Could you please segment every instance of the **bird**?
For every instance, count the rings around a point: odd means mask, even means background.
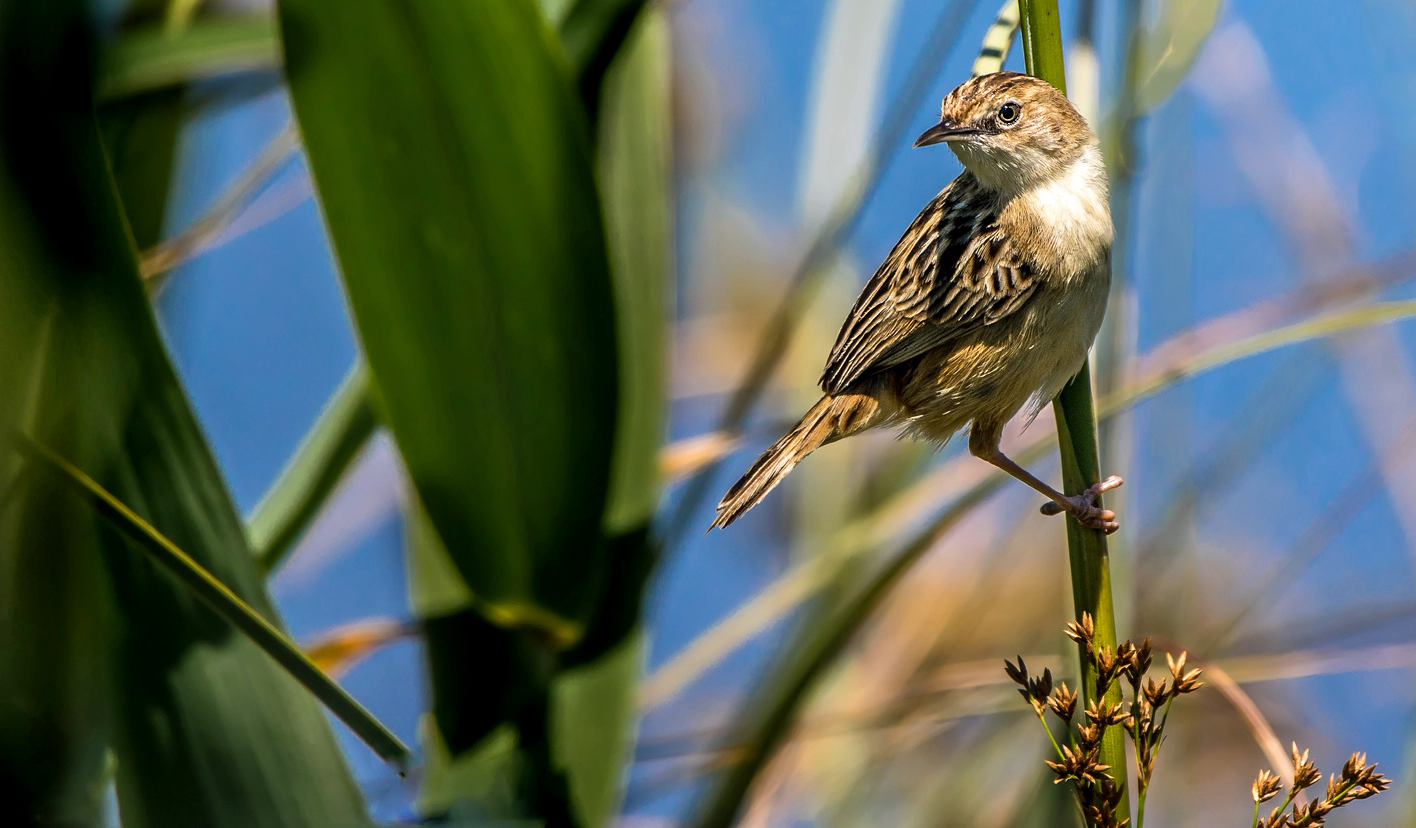
[[[916,139],[915,148],[945,144],[962,164],[964,170],[919,213],[859,295],[843,324],[818,382],[824,393],[792,430],[766,450],[719,502],[711,528],[725,528],[758,503],[816,448],[873,428],[899,427],[903,435],[943,444],[968,427],[968,451],[1045,495],[1044,514],[1070,513],[1084,526],[1110,534],[1119,527],[1115,513],[1100,506],[1100,496],[1123,482],[1113,475],[1070,497],[1043,482],[1004,454],[999,445],[1004,426],[1026,406],[1029,422],[1082,367],[1103,319],[1110,285],[1110,253],[1114,234],[1105,166],[1095,134],[1064,94],[1046,82],[1021,73],[999,72],[972,78],[951,91],[942,101],[939,121]]]

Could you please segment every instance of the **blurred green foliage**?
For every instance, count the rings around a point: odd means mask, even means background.
[[[663,413],[663,326],[671,241],[667,30],[661,15],[641,16],[642,2],[576,3],[564,10],[565,53],[537,5],[517,0],[481,4],[291,3],[280,4],[280,32],[292,98],[370,368],[353,376],[254,530],[263,552],[287,550],[379,421],[388,424],[430,517],[421,548],[446,558],[455,601],[424,612],[438,723],[459,762],[505,722],[513,747],[490,773],[512,779],[506,810],[551,824],[601,825],[616,811],[641,655],[638,604],[653,557],[648,528],[657,498],[656,458]],[[0,378],[8,390],[2,422],[56,455],[59,466],[0,456],[4,498],[0,630],[0,753],[6,809],[23,823],[98,824],[104,787],[115,780],[123,825],[353,825],[367,822],[363,805],[316,703],[268,656],[143,555],[163,544],[128,544],[150,524],[259,612],[273,618],[247,538],[164,353],[138,272],[136,252],[159,242],[185,83],[214,73],[269,67],[280,53],[270,19],[201,17],[175,31],[158,30],[166,3],[135,2],[97,82],[88,7],[75,3],[3,5],[0,219],[6,257]],[[121,501],[104,522],[72,483],[85,475]],[[488,789],[472,781],[440,788],[445,810]]]

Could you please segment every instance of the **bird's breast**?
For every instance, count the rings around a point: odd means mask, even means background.
[[[1108,257],[1114,233],[1109,207],[1109,194],[1104,166],[1098,150],[1091,148],[1056,176],[1018,195],[1008,204],[1000,218],[1017,242],[1032,266],[1048,280],[1068,282],[1095,276],[1102,269],[1097,266]]]

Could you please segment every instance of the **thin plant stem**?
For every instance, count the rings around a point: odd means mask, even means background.
[[[1046,721],[1044,709],[1037,712],[1038,717],[1060,761],[1064,759],[1064,755],[1060,746]]]
[[[1104,533],[1084,527],[1071,516],[1066,519],[1075,616],[1091,613],[1095,625],[1094,646],[1116,648],[1117,640],[1108,552]],[[1094,407],[1089,368],[1085,364],[1054,402],[1065,490],[1079,493],[1100,479]],[[1066,84],[1057,0],[1021,0],[1023,42],[1027,72],[1048,82],[1065,94]],[[1100,746],[1099,761],[1117,770],[1126,768],[1124,736],[1120,729],[1108,728]],[[1095,682],[1095,669],[1079,646],[1083,703],[1089,702]],[[1117,814],[1129,814],[1126,791],[1128,787],[1124,771],[1116,782],[1123,792]],[[1121,688],[1114,682],[1103,697],[1107,703],[1121,703]]]

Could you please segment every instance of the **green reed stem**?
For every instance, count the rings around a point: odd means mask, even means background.
[[[1094,646],[1100,648],[1117,646],[1108,551],[1104,533],[1081,526],[1073,517],[1067,516],[1067,534],[1076,618],[1090,612],[1095,622]],[[1100,480],[1096,425],[1089,370],[1085,364],[1054,402],[1065,492],[1078,493]],[[1027,71],[1066,93],[1066,81],[1057,0],[1020,0],[1023,44]],[[1124,735],[1120,728],[1108,728],[1103,738],[1099,760],[1120,774],[1117,784],[1127,790]],[[1083,704],[1089,702],[1095,686],[1095,670],[1079,647]],[[1120,703],[1121,689],[1117,681],[1105,695],[1106,702]],[[1124,817],[1130,812],[1127,798],[1124,794],[1117,812]]]

